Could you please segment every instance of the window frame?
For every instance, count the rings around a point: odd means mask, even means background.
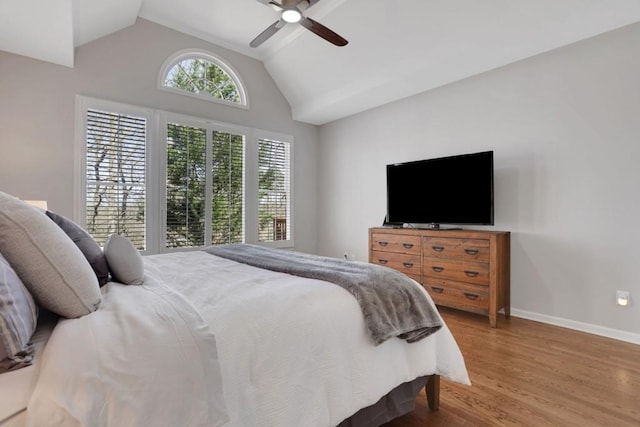
[[[256,196],[254,201],[255,205],[254,209],[256,216],[255,224],[256,228],[255,232],[256,242],[259,244],[277,248],[285,248],[293,245],[293,231],[294,227],[293,212],[293,187],[294,183],[293,174],[293,164],[294,146],[292,137],[284,134],[259,130],[254,130],[253,137],[255,146],[254,153],[255,157],[252,169],[255,175],[255,184]],[[288,175],[288,196],[287,217],[289,234],[285,240],[276,240],[269,242],[259,241],[259,219],[258,215],[259,203],[259,178],[258,174],[259,168],[258,149],[260,140],[269,140],[281,142],[289,144],[287,162],[289,166]],[[291,240],[291,245],[286,244]]]
[[[257,244],[277,248],[294,248],[293,193],[293,165],[294,141],[292,136],[280,133],[251,128],[177,113],[159,112],[159,137],[162,142],[160,150],[159,173],[163,180],[166,179],[166,152],[167,128],[169,123],[183,124],[187,126],[207,128],[207,158],[210,159],[211,130],[245,135],[245,168],[244,227],[245,243]],[[260,139],[267,139],[279,141],[289,144],[289,194],[288,219],[290,232],[286,240],[267,242],[259,241],[258,232],[258,186],[258,144]],[[166,191],[162,191],[160,195],[159,248],[161,252],[170,252],[190,250],[195,248],[167,248],[166,243],[166,217]],[[210,216],[209,201],[207,211]],[[211,186],[208,181],[207,186]]]
[[[144,117],[147,121],[146,140],[145,177],[146,184],[145,191],[145,231],[146,249],[141,254],[150,254],[191,250],[196,250],[202,247],[166,248],[166,212],[167,124],[173,123],[196,127],[203,127],[207,129],[207,149],[210,153],[211,130],[245,135],[245,163],[244,230],[245,242],[276,248],[294,248],[294,242],[294,138],[290,135],[181,114],[77,95],[76,100],[76,119],[74,173],[74,199],[73,220],[82,226],[86,225],[86,151],[87,111],[91,109],[103,110],[114,113]],[[259,242],[258,209],[259,188],[258,159],[258,144],[261,139],[280,141],[289,144],[289,194],[288,219],[290,232],[286,240],[267,242]]]
[[[249,100],[245,84],[240,77],[238,73],[228,62],[217,55],[200,49],[184,49],[173,54],[165,60],[160,69],[157,83],[158,89],[168,92],[192,97],[198,99],[243,109],[249,109]],[[234,102],[213,97],[209,94],[192,92],[163,85],[167,75],[174,66],[181,61],[190,58],[208,61],[214,64],[227,73],[236,86],[240,98],[240,102]]]
[[[153,209],[158,203],[156,196],[159,187],[157,171],[151,166],[157,159],[158,154],[157,139],[157,127],[153,125],[157,120],[157,112],[151,109],[116,102],[81,96],[76,96],[76,119],[74,171],[74,201],[73,218],[76,223],[86,226],[86,188],[87,184],[86,171],[87,152],[86,148],[87,130],[87,111],[91,109],[142,117],[146,119],[145,182],[145,250],[139,251],[143,254],[153,253],[153,248],[157,247],[157,237],[152,226],[157,220],[157,209]]]

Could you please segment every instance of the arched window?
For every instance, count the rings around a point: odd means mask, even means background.
[[[224,61],[210,53],[197,50],[187,50],[176,53],[166,60],[161,69],[159,80],[159,88],[166,90],[196,97],[202,99],[218,102],[243,108],[248,108],[248,101],[244,86],[233,68]]]

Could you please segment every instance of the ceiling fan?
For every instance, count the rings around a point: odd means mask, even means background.
[[[281,0],[281,4],[274,0],[258,0],[259,2],[271,6],[281,14],[280,19],[271,25],[250,42],[251,48],[256,48],[276,33],[288,23],[300,23],[303,27],[337,46],[345,46],[348,41],[325,26],[314,20],[303,16],[302,11],[307,9],[321,0]]]

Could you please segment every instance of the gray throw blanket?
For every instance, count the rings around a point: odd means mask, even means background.
[[[380,344],[392,337],[398,337],[411,343],[431,335],[443,326],[436,309],[412,280],[403,274],[390,268],[368,263],[349,261],[247,244],[230,244],[219,246],[212,246],[204,249],[207,253],[253,266],[303,277],[327,281],[342,287],[353,295],[360,305],[370,335],[376,345]]]

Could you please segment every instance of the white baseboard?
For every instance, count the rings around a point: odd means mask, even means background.
[[[557,317],[512,308],[510,312],[512,316],[518,317],[567,328],[614,339],[640,345],[640,334],[605,327]]]

